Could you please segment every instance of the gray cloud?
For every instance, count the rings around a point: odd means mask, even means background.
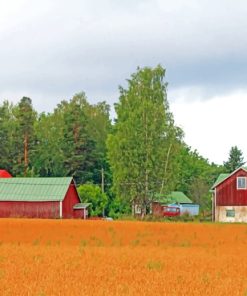
[[[160,63],[167,68],[167,77],[170,92],[175,94],[176,90],[192,87],[201,89],[201,97],[205,99],[213,95],[244,88],[247,76],[246,58],[247,42],[246,35],[247,21],[246,17],[247,5],[245,1],[203,1],[187,0],[171,1],[154,0],[146,1],[78,1],[57,0],[53,1],[11,0],[0,9],[0,40],[2,45],[0,51],[0,99],[8,98],[15,101],[24,95],[29,95],[39,110],[51,110],[61,99],[70,97],[75,93],[84,89],[91,102],[103,99],[111,103],[117,100],[119,84],[124,85],[125,81],[138,66],[154,66]]]

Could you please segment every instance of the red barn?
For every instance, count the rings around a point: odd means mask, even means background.
[[[10,173],[5,170],[0,170],[0,178],[11,178],[12,177]]]
[[[81,204],[79,197],[73,178],[69,177],[63,178],[14,178],[0,179],[0,217],[18,217],[41,218],[80,218],[85,219],[87,216],[87,210],[88,204]]]
[[[236,170],[230,174],[221,174],[216,181],[212,188],[213,190],[213,195],[212,202],[214,218],[215,221],[226,222],[247,222],[247,167],[241,167]]]

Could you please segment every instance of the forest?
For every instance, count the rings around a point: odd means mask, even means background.
[[[176,125],[167,100],[167,83],[165,79],[165,69],[158,65],[154,68],[140,68],[128,79],[126,88],[119,87],[119,98],[115,106],[116,119],[111,119],[111,106],[103,101],[93,105],[89,102],[84,92],[77,93],[71,98],[61,101],[51,113],[40,113],[34,109],[31,98],[23,96],[16,105],[5,99],[0,106],[0,143],[1,147],[0,162],[0,168],[7,170],[14,176],[37,177],[73,176],[75,180],[82,199],[93,203],[94,214],[100,215],[104,210],[104,214],[116,217],[122,214],[128,214],[131,210],[130,204],[134,199],[146,206],[149,200],[157,193],[165,193],[173,190],[184,191],[194,202],[199,203],[202,209],[209,210],[211,202],[209,190],[218,174],[225,171],[230,162],[220,165],[211,163],[185,143],[183,130]],[[235,147],[240,154],[242,153]]]

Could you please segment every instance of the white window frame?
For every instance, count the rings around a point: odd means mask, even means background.
[[[142,213],[141,209],[142,210],[140,205],[138,204],[136,204],[135,207],[135,214],[141,214]]]
[[[246,177],[241,176],[237,177],[237,190],[246,190],[247,188],[247,177]],[[239,187],[239,179],[244,179],[245,181],[245,187]]]

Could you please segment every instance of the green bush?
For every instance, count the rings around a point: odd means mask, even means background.
[[[126,202],[117,197],[113,199],[109,206],[109,216],[113,218],[114,219],[123,219],[123,217],[126,217],[128,221],[129,220],[127,217],[131,216],[131,208],[129,204],[129,203]]]
[[[99,186],[92,184],[85,184],[79,186],[78,191],[81,201],[82,202],[91,203],[90,210],[90,215],[93,216],[102,216],[103,214],[104,208],[106,207],[108,200],[108,198],[106,194],[101,192],[101,188]]]

